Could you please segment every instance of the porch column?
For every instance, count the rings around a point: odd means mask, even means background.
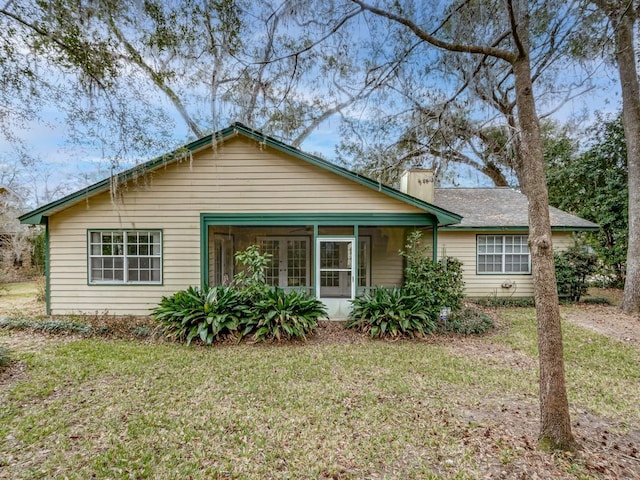
[[[438,227],[437,223],[434,223],[433,228],[432,242],[433,252],[432,254],[434,263],[435,262],[437,262],[438,258],[437,250],[438,246]]]

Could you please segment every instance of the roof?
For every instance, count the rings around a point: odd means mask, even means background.
[[[220,143],[234,136],[241,135],[259,142],[280,151],[380,192],[436,216],[439,225],[452,225],[460,222],[462,217],[455,213],[416,198],[364,176],[333,164],[316,156],[309,154],[269,136],[263,134],[237,122],[224,129],[183,146],[172,152],[161,156],[116,175],[115,179],[110,177],[50,203],[40,207],[19,217],[21,223],[34,224],[43,224],[46,217],[59,212],[88,198],[109,190],[114,180],[119,183],[139,177],[147,173],[183,158],[186,153],[193,153],[210,145],[213,141]]]
[[[518,191],[511,188],[500,187],[502,188],[436,188],[434,204],[442,208],[454,210],[463,216],[463,220],[458,224],[446,228],[452,230],[494,229],[507,230],[523,230],[528,229],[528,201],[525,195]],[[583,231],[597,230],[600,226],[591,222],[553,207],[549,207],[552,230]]]

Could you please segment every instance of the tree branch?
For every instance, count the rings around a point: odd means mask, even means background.
[[[512,52],[495,47],[479,45],[469,45],[458,43],[446,42],[426,32],[411,20],[386,10],[381,9],[365,3],[361,0],[350,0],[362,8],[374,14],[391,20],[407,27],[420,39],[434,46],[450,51],[466,53],[486,55],[499,58],[512,64],[517,59],[516,55]]]

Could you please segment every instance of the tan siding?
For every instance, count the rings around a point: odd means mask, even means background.
[[[371,236],[372,255],[371,256],[371,286],[382,286],[386,287],[401,286],[403,279],[403,258],[399,255],[399,251],[403,248],[405,239],[405,228],[397,228],[388,227],[374,229],[360,228],[360,235],[364,235]]]
[[[446,231],[439,234],[439,256],[445,255],[458,258],[463,262],[463,272],[465,284],[465,294],[469,297],[507,296],[522,297],[533,296],[533,284],[531,275],[514,275],[510,274],[480,275],[476,274],[476,235],[481,234],[496,234],[496,232],[456,232]],[[573,243],[572,233],[566,232],[558,232],[553,235],[554,248],[559,251],[566,248]],[[506,281],[513,282],[513,288],[503,288],[502,284]],[[518,232],[501,232],[501,234],[522,234]]]
[[[192,161],[184,161],[164,167],[120,189],[118,202],[113,203],[108,193],[98,195],[50,217],[50,251],[51,308],[53,314],[109,312],[115,314],[146,314],[162,297],[186,286],[200,284],[200,213],[232,213],[273,212],[277,213],[334,212],[421,213],[421,210],[314,166],[239,136],[216,149],[208,148],[194,155]],[[87,286],[87,229],[163,229],[163,286]],[[376,283],[385,284],[397,281],[395,258],[380,263],[380,274],[372,280]],[[384,245],[384,255],[401,247],[395,239]],[[383,247],[374,243],[374,250],[381,254]]]

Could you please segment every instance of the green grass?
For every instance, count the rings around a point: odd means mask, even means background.
[[[536,368],[514,368],[497,356],[484,358],[461,348],[452,350],[446,339],[436,342],[365,342],[351,344],[242,345],[205,348],[172,344],[144,344],[129,340],[79,339],[31,353],[14,354],[27,365],[27,374],[0,392],[0,478],[195,478],[345,478],[480,478],[485,460],[468,441],[468,434],[486,429],[483,423],[470,423],[461,413],[488,399],[519,401],[535,406],[537,391]],[[640,422],[638,390],[639,368],[635,352],[582,330],[569,328],[566,335],[569,381],[574,407],[596,411],[636,425]],[[528,357],[535,352],[532,310],[504,310],[505,319],[512,325],[505,333],[476,340],[498,346],[508,345]],[[522,451],[508,441],[486,439],[500,468],[521,462]],[[577,478],[590,478],[579,463],[571,463]]]
[[[638,348],[623,344],[588,330],[563,322],[563,340],[568,393],[570,403],[576,406],[588,409],[599,415],[615,418],[623,418],[636,425],[640,424],[640,368]],[[533,357],[537,355],[535,314],[533,309],[523,310],[504,310],[502,314],[510,327],[506,333],[497,338],[502,342]]]

